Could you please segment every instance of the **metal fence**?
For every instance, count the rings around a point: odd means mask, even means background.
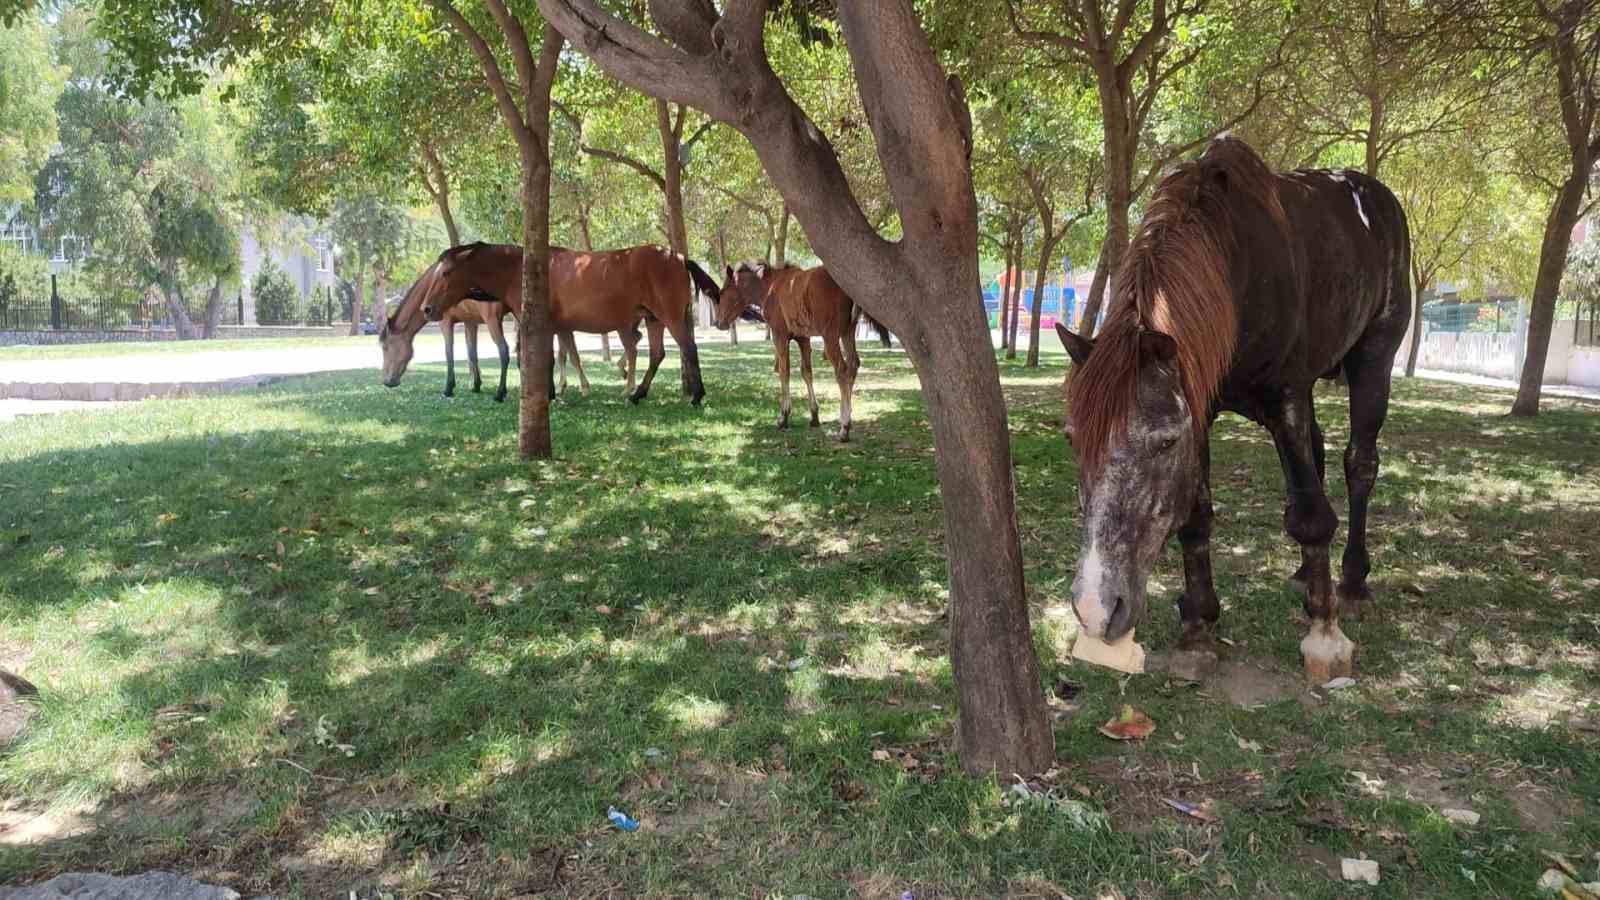
[[[25,331],[70,330],[111,330],[154,327],[157,310],[142,302],[141,298],[95,296],[79,298],[65,296],[59,291],[56,277],[52,275],[48,295],[0,294],[0,330]]]
[[[1424,304],[1422,308],[1422,318],[1425,330],[1429,332],[1471,332],[1501,334],[1516,332],[1519,310],[1517,299],[1466,303],[1437,301]]]

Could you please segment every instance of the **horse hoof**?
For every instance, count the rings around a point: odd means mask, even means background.
[[[482,391],[481,384],[475,384],[471,389],[473,393],[481,393]]]
[[[1353,669],[1353,655],[1355,646],[1342,631],[1336,622],[1314,623],[1301,645],[1305,676],[1308,683],[1322,685],[1336,678],[1351,676]]]
[[[847,427],[840,430],[837,435],[838,442],[847,443],[850,439],[849,429]]]
[[[790,427],[788,419],[785,417],[778,420],[776,424],[777,429],[782,430],[786,430]]]
[[[814,412],[811,416],[809,424],[810,427],[815,428],[820,426],[820,421],[818,415]]]
[[[1339,605],[1340,617],[1356,621],[1361,619],[1364,607],[1372,601],[1372,591],[1365,586],[1353,587],[1341,585],[1335,588]]]
[[[506,397],[506,392],[502,391],[495,394],[494,399],[495,403],[500,403],[504,401]]]
[[[453,399],[454,394],[453,390],[446,389],[443,394],[444,397],[448,399]]]
[[[1187,682],[1204,683],[1218,669],[1219,657],[1214,648],[1197,646],[1177,649],[1170,656],[1167,667],[1168,673],[1174,677]]]
[[[698,394],[692,397],[691,401],[691,405],[695,407],[699,407],[703,405],[704,393]]]

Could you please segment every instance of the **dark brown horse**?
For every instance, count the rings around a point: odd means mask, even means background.
[[[725,279],[717,305],[717,326],[726,330],[734,321],[754,309],[768,325],[775,350],[780,386],[779,428],[787,428],[791,409],[789,341],[794,340],[800,347],[802,374],[808,393],[811,427],[820,425],[811,367],[811,337],[821,337],[824,353],[834,369],[841,399],[838,440],[848,442],[852,419],[852,392],[860,364],[856,346],[855,327],[863,313],[822,266],[804,270],[791,266],[771,268],[762,263],[743,263],[736,269],[726,266]],[[867,315],[886,347],[890,339],[886,328]]]
[[[1411,318],[1408,223],[1395,196],[1377,180],[1349,170],[1275,174],[1241,141],[1222,138],[1159,185],[1114,283],[1113,306],[1093,343],[1056,326],[1076,366],[1068,389],[1072,444],[1079,459],[1080,505],[1084,515],[1084,546],[1073,588],[1075,610],[1086,634],[1115,642],[1143,616],[1147,578],[1168,536],[1176,528],[1183,548],[1186,588],[1177,601],[1183,628],[1174,671],[1198,679],[1217,661],[1213,635],[1220,610],[1208,554],[1213,515],[1209,483],[1208,429],[1220,412],[1229,410],[1264,426],[1273,436],[1288,489],[1284,528],[1303,550],[1295,580],[1303,586],[1310,630],[1301,647],[1308,678],[1321,683],[1351,670],[1354,646],[1338,627],[1339,613],[1354,617],[1369,594],[1366,536],[1368,504],[1378,471],[1377,437],[1387,412],[1392,362]],[[1314,383],[1341,374],[1349,386],[1350,442],[1343,456],[1350,508],[1349,536],[1337,591],[1330,574],[1329,546],[1338,522],[1324,489],[1324,444],[1313,404]]]
[[[577,331],[596,333],[617,330],[626,345],[638,339],[633,325],[644,317],[650,340],[650,363],[645,376],[629,399],[636,403],[645,398],[665,352],[662,336],[665,329],[678,344],[689,375],[692,404],[700,405],[705,393],[693,334],[686,321],[691,285],[714,301],[718,292],[717,284],[695,263],[666,249],[647,245],[620,250],[587,252],[551,247],[551,323],[555,333]],[[447,249],[434,265],[434,276],[418,303],[423,315],[434,320],[465,299],[494,299],[507,303],[514,312],[520,312],[522,250],[517,246],[476,243]]]

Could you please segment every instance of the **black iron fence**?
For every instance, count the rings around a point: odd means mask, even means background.
[[[157,317],[164,311],[152,307],[136,297],[114,297],[98,296],[78,298],[64,296],[59,289],[56,277],[52,274],[48,295],[27,296],[13,290],[0,294],[0,330],[29,331],[62,330],[111,330],[158,327]]]

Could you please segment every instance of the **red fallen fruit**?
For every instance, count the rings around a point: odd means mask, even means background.
[[[1115,740],[1144,740],[1156,730],[1155,722],[1146,714],[1135,709],[1130,705],[1124,705],[1121,714],[1100,727],[1099,732]]]

